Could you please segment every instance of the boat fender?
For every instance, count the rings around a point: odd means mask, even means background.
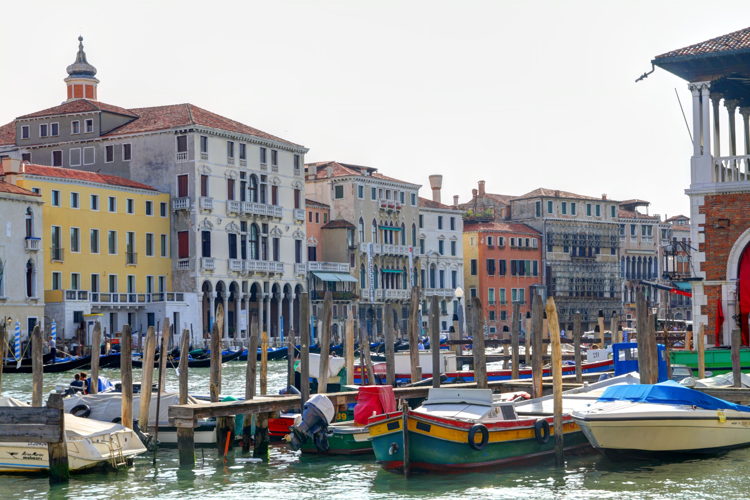
[[[541,444],[545,444],[549,441],[550,435],[550,427],[548,421],[545,419],[538,419],[534,425],[534,431],[535,439]]]
[[[468,435],[468,443],[470,446],[472,448],[479,451],[488,443],[489,437],[489,432],[487,428],[482,424],[477,423],[473,425],[470,429]],[[481,433],[481,441],[476,443],[475,437],[477,432]]]
[[[71,409],[69,413],[75,416],[82,418],[88,418],[91,413],[91,408],[86,404],[80,404],[75,406]]]
[[[395,455],[398,452],[399,448],[398,444],[394,442],[393,444],[392,442],[388,450],[388,454],[391,456]]]
[[[119,424],[122,422],[122,418],[120,417],[116,417],[110,422],[114,423]]]

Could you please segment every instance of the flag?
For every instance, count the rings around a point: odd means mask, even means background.
[[[720,298],[717,301],[717,311],[715,331],[715,345],[720,347],[721,343],[720,339],[721,337],[721,332],[723,323],[725,318],[723,313],[722,302]]]

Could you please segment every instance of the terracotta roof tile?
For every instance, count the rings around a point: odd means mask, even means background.
[[[560,190],[555,190],[544,188],[539,188],[520,196],[511,198],[514,200],[526,199],[530,198],[543,197],[566,198],[590,200],[607,201],[614,201],[612,200],[604,200],[601,198],[587,196]]]
[[[16,139],[16,132],[15,121],[14,121],[7,124],[0,126],[0,145],[15,145]]]
[[[750,28],[745,28],[740,30],[685,47],[662,54],[655,57],[657,61],[663,59],[685,56],[694,56],[750,49]]]
[[[60,105],[42,110],[19,117],[20,118],[28,118],[84,112],[99,111],[105,111],[133,117],[138,117],[130,110],[98,101],[93,101],[85,99],[78,99],[72,101],[66,102]]]
[[[638,219],[642,219],[659,220],[659,215],[652,216],[635,211],[631,210],[618,209],[618,218]]]
[[[309,175],[314,174],[315,180],[321,180],[329,178],[328,169],[331,168],[331,177],[360,176],[371,177],[379,179],[419,186],[419,185],[385,175],[378,172],[376,168],[351,164],[342,163],[335,161],[323,161],[305,164]]]
[[[425,198],[419,197],[418,199],[420,207],[429,208],[443,209],[450,210],[461,210],[456,207],[451,206]]]
[[[306,198],[304,203],[308,206],[322,208],[329,208],[331,207],[327,204],[310,199]]]
[[[95,183],[115,186],[157,191],[156,189],[150,186],[121,177],[96,173],[68,168],[43,166],[39,165],[26,163],[24,166],[24,173],[28,175],[78,180]]]
[[[17,194],[31,196],[40,197],[40,195],[36,193],[10,183],[6,182],[0,180],[0,193],[4,193]]]
[[[474,223],[466,221],[464,223],[464,232],[483,231],[498,231],[516,233],[520,233],[533,234],[537,235],[541,233],[526,224],[506,222],[484,222]]]
[[[347,228],[355,228],[355,226],[349,222],[345,220],[341,219],[335,219],[337,220],[332,220],[326,224],[321,227],[321,229]]]

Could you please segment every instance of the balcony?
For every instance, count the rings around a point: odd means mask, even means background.
[[[274,172],[278,172],[279,166],[278,168],[278,164],[272,164],[271,170]]]
[[[177,152],[176,155],[176,161],[179,162],[184,162],[188,161],[189,157],[189,155],[187,151],[183,151],[185,152]]]
[[[307,263],[307,271],[314,272],[314,271],[325,272],[332,272],[349,273],[349,263],[323,262],[311,261]]]
[[[126,265],[131,265],[133,266],[137,265],[137,253],[135,252],[126,252]]]
[[[376,300],[405,300],[409,299],[410,291],[406,289],[377,289],[375,294]]]
[[[177,260],[176,266],[175,269],[179,271],[191,271],[193,268],[191,259],[187,258],[185,259],[181,259]]]
[[[402,204],[396,200],[384,199],[380,199],[378,202],[380,209],[390,211],[398,211],[402,208]]]
[[[409,247],[404,245],[381,244],[380,249],[380,253],[387,255],[408,255],[409,251]]]
[[[238,259],[232,259],[230,258],[228,262],[229,268],[230,271],[239,273],[244,271],[243,261],[242,261]]]
[[[238,214],[242,213],[242,202],[233,200],[228,200],[227,203],[227,213],[230,214]]]
[[[201,152],[200,155],[201,160],[208,160],[208,153],[206,152]]]
[[[191,201],[189,197],[180,197],[178,198],[173,198],[172,203],[173,211],[177,211],[190,210],[191,206]]]
[[[31,251],[35,252],[40,250],[41,244],[41,238],[35,237],[31,237],[27,236],[25,239],[25,251]]]
[[[282,262],[253,260],[244,261],[244,267],[247,272],[264,273],[283,273],[284,269],[284,266]]]
[[[425,296],[435,296],[448,298],[452,299],[455,295],[455,290],[451,289],[441,288],[425,288],[424,291]]]
[[[242,158],[240,158],[239,163],[240,166],[245,167],[247,166],[247,160]]]
[[[241,211],[243,216],[253,215],[262,216],[281,218],[283,214],[283,210],[281,206],[270,205],[253,202],[241,202]]]
[[[746,183],[750,182],[750,155],[738,156],[714,157],[714,168],[712,174],[712,179],[714,183]]]
[[[185,302],[184,293],[178,292],[140,293],[114,293],[92,292],[85,290],[47,290],[45,293],[45,302],[49,303],[68,302],[91,302],[93,306],[127,306],[140,305],[157,302]]]
[[[294,210],[294,220],[296,221],[300,221],[304,222],[305,218],[305,210],[296,208]]]
[[[64,252],[63,248],[54,246],[50,248],[50,261],[53,262],[64,262]]]
[[[295,268],[294,266],[295,271],[295,275],[300,276],[305,274],[306,272],[306,264],[304,263],[295,263]]]
[[[208,257],[202,257],[201,260],[201,270],[206,271],[214,271],[215,269],[215,262],[214,258]]]
[[[332,291],[332,301],[351,301],[355,300],[359,298],[355,292],[351,291]],[[310,299],[314,301],[321,301],[325,299],[326,290],[312,290],[310,293]]]
[[[209,197],[205,197],[201,196],[199,200],[199,207],[201,210],[205,210],[209,211],[213,209],[213,198]]]
[[[234,157],[227,157],[227,164],[229,165],[233,165],[235,164],[235,160]]]
[[[263,170],[267,170],[268,168],[266,163],[261,163],[260,165],[260,169]]]

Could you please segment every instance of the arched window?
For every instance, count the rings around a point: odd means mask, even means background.
[[[250,260],[259,260],[259,230],[257,224],[252,224],[250,227],[250,238],[249,242],[250,250]]]
[[[364,265],[360,265],[360,288],[365,290],[366,286],[366,275]]]
[[[433,289],[436,288],[436,268],[434,264],[433,263],[430,267],[429,272],[429,287]]]
[[[401,232],[400,230],[401,236],[401,245],[404,246],[407,244],[406,241],[405,225],[403,222],[401,225]]]
[[[257,177],[253,174],[254,175],[250,175],[249,182],[249,201],[257,203],[259,198],[258,191],[259,190]]]
[[[416,229],[416,225],[414,224],[412,224],[411,231],[411,244],[412,246],[416,246],[417,236]]]
[[[362,218],[360,218],[358,224],[359,238],[360,242],[364,242],[365,238],[364,223]]]
[[[377,235],[377,222],[374,218],[372,221],[371,230],[371,241],[376,244],[378,240]]]
[[[34,236],[33,231],[33,215],[32,210],[29,206],[26,211],[26,237],[29,238]]]
[[[34,288],[35,274],[34,265],[31,260],[28,260],[26,267],[26,296],[30,298],[30,297],[34,297]]]
[[[374,269],[372,288],[376,289],[378,288],[379,274],[378,267],[376,264],[373,269]]]

